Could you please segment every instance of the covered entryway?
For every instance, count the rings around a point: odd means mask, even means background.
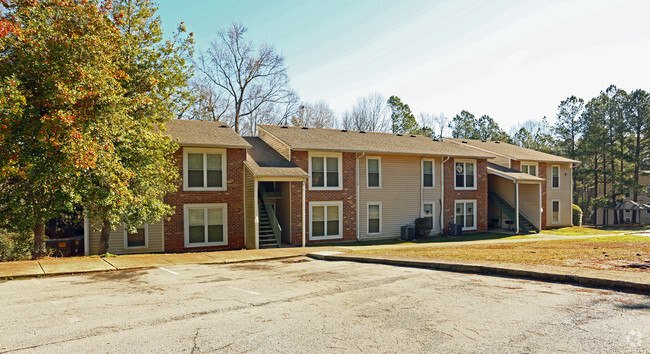
[[[621,225],[642,224],[642,214],[647,214],[650,209],[650,205],[629,200],[618,202],[615,206],[603,208],[605,213],[605,217],[601,225]]]
[[[542,183],[544,179],[488,162],[488,229],[509,231],[517,233],[522,232],[526,233],[537,232],[542,228]]]
[[[244,163],[245,195],[245,244],[248,249],[272,248],[295,244],[296,233],[301,233],[303,247],[305,233],[303,220],[305,215],[305,196],[304,191],[307,173],[285,158],[259,138],[255,137],[248,137],[244,139],[253,147],[248,150],[247,159]],[[302,224],[302,230],[298,230],[292,226]],[[301,193],[294,192],[301,189]]]

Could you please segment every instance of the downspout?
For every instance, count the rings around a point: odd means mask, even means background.
[[[306,215],[306,177],[302,182],[302,247],[305,247],[306,243],[306,219],[305,221]]]
[[[359,221],[360,213],[360,175],[359,171],[360,167],[360,159],[365,156],[365,151],[359,156],[357,156],[356,163],[356,172],[355,170],[356,178],[356,228],[357,232],[356,233],[356,237],[359,242],[360,239],[360,219]]]
[[[515,229],[516,233],[519,233],[519,218],[520,220],[519,211],[519,185],[517,181],[515,181],[515,194],[516,214],[516,218],[515,223],[516,227]]]
[[[422,210],[423,212],[423,195],[424,191],[423,180],[423,164],[424,156],[421,156],[420,164],[421,168],[420,179],[420,202],[419,206],[420,212],[419,217],[422,217],[423,215]]]
[[[83,233],[84,241],[84,255],[89,257],[90,253],[90,248],[89,231],[90,233],[89,226],[89,222],[86,209],[84,207],[84,235]]]
[[[574,163],[571,163],[570,168],[570,176],[571,184],[570,182],[571,190],[570,188],[571,200],[571,205],[570,207],[571,213],[570,212],[571,218],[570,218],[572,226],[576,226],[577,225],[573,225],[573,214],[574,194],[574,188],[573,173]],[[639,221],[640,219],[640,213],[639,211],[639,217]]]
[[[539,186],[539,225],[539,230],[541,231],[543,227],[542,222],[542,215],[544,211],[543,212],[542,205],[542,184],[540,181]]]
[[[444,200],[445,192],[444,165],[450,158],[448,155],[441,163],[441,206],[439,222],[440,224],[440,231],[441,235],[444,229]]]

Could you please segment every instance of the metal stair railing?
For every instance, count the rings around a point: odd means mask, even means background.
[[[498,193],[494,191],[488,191],[488,199],[492,201],[499,209],[507,215],[510,220],[515,220],[515,208],[503,197]],[[530,232],[530,229],[523,224],[527,223],[532,225],[532,231],[539,232],[539,230],[521,210],[519,212],[519,227],[526,232]]]
[[[260,184],[259,191],[262,201],[265,210],[270,222],[278,247],[280,247],[281,243],[281,233],[282,229],[276,216],[274,210],[271,206],[269,201],[268,194],[264,188]]]

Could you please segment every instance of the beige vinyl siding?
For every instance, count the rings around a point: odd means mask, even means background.
[[[262,129],[258,129],[258,135],[264,142],[270,146],[288,160],[291,160],[291,151],[289,147],[285,144],[279,140]]]
[[[539,194],[540,189],[539,184],[525,184],[519,183],[519,203],[520,213],[536,226],[536,227],[541,229],[540,220],[540,198]]]
[[[247,249],[256,249],[255,224],[255,185],[256,182],[252,173],[246,168],[244,168],[244,201],[245,207],[244,211],[245,215],[245,245]]]
[[[566,163],[562,164],[558,164],[548,163],[546,169],[547,169],[546,174],[547,184],[546,207],[544,211],[546,214],[546,226],[548,227],[567,226],[572,224],[571,214],[572,210],[571,205],[572,186],[571,179],[571,165]],[[560,165],[560,188],[556,189],[552,188],[552,166],[557,166]],[[553,223],[552,218],[552,200],[560,200],[560,208],[559,223]]]
[[[422,189],[421,170],[421,157],[415,156],[393,155],[373,155],[369,154],[360,159],[359,164],[359,235],[361,239],[399,238],[402,225],[413,224],[415,219],[421,216],[423,203],[434,203],[434,232],[439,233],[441,188],[441,158],[434,158],[434,189]],[[367,219],[368,203],[381,203],[381,234],[367,235]],[[377,157],[381,158],[381,168],[380,172],[381,188],[367,188],[367,158]]]
[[[130,254],[145,253],[164,252],[163,240],[164,236],[163,231],[163,224],[162,220],[157,222],[148,224],[148,234],[147,247],[129,248],[125,248],[125,239],[124,228],[120,226],[110,232],[109,241],[108,253],[115,254]],[[94,231],[91,229],[89,233],[89,238],[90,254],[98,254],[99,250],[100,235],[101,231]]]

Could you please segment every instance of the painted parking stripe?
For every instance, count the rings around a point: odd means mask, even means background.
[[[159,267],[159,269],[163,270],[175,275],[178,275],[179,273],[172,271],[162,267]]]
[[[242,289],[234,287],[227,286],[227,288],[234,290],[242,291],[243,292],[254,295],[261,295],[261,293],[256,292]]]

